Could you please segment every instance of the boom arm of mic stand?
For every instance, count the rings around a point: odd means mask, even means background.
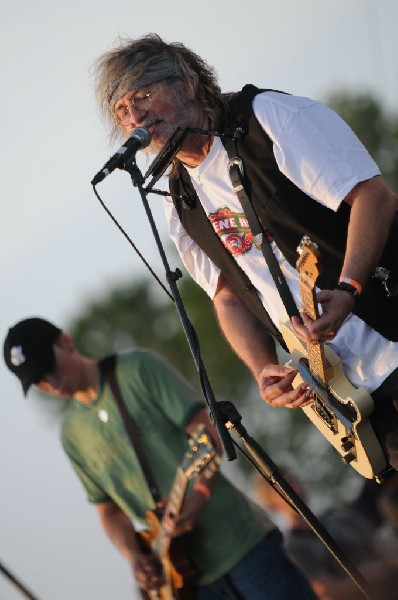
[[[225,425],[225,421],[218,403],[215,399],[200,353],[197,337],[186,313],[176,282],[181,275],[180,271],[172,272],[171,270],[158,233],[155,222],[147,201],[147,193],[142,186],[144,179],[135,162],[125,166],[125,170],[129,172],[134,186],[138,188],[160,255],[162,261],[165,269],[167,279],[192,355],[199,374],[204,396],[223,446],[224,451],[228,461],[236,459],[236,452],[232,439],[228,430]]]

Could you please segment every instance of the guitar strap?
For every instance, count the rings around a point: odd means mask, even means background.
[[[129,413],[121,395],[120,388],[115,375],[116,355],[112,354],[101,359],[98,364],[100,371],[105,378],[110,387],[122,417],[126,431],[130,439],[132,446],[135,451],[143,473],[155,503],[156,504],[161,501],[161,497],[151,470],[144,454],[139,440],[139,436],[136,425],[133,418]]]
[[[233,188],[239,200],[247,219],[254,238],[261,248],[264,257],[267,263],[268,267],[289,317],[296,316],[301,319],[299,311],[272,249],[271,244],[271,237],[269,233],[261,223],[257,214],[253,206],[246,193],[243,182],[243,164],[237,152],[236,141],[236,137],[223,137],[222,141],[229,157],[229,174]]]

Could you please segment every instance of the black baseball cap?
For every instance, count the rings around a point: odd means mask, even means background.
[[[62,330],[43,318],[33,317],[19,322],[9,330],[4,343],[4,359],[9,369],[20,379],[25,396],[32,384],[37,383],[42,379],[44,375],[54,370],[55,366],[55,360],[53,346]]]

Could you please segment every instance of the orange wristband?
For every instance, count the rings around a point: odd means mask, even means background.
[[[197,482],[194,487],[194,490],[197,491],[201,492],[206,498],[210,498],[211,494],[211,492],[209,488],[204,484],[200,482]]]
[[[362,291],[362,284],[357,281],[353,279],[349,278],[344,278],[339,280],[339,283],[344,283],[348,284],[352,286],[357,290],[357,294],[360,295]]]

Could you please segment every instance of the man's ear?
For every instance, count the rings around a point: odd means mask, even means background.
[[[61,332],[57,340],[56,344],[65,350],[71,352],[73,352],[75,349],[74,343],[71,337],[67,333],[63,332]]]

